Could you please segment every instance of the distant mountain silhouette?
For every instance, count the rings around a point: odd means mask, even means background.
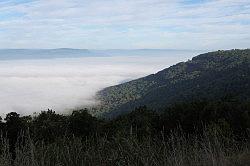
[[[184,52],[188,52],[192,53],[199,52],[201,51],[188,50],[184,50],[164,49],[129,49],[131,50],[123,49],[116,49],[96,50],[80,49],[64,48],[60,48],[58,49],[0,49],[0,60],[15,60],[36,59],[43,59],[64,58],[70,58],[91,57],[96,57],[117,56],[146,56],[173,55],[184,54]]]
[[[59,49],[0,49],[0,60],[11,60],[30,59],[41,59],[60,58],[65,58],[78,57],[89,56],[93,54],[88,50],[86,49],[75,49],[65,48],[61,48]]]

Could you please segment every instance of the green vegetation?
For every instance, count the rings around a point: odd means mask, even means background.
[[[119,115],[135,108],[141,105],[145,105],[153,109],[158,110],[177,102],[185,102],[198,99],[218,99],[224,96],[234,96],[235,99],[247,100],[250,95],[250,49],[240,50],[219,51],[202,54],[189,61],[180,63],[152,75],[122,84],[104,89],[98,93],[98,97],[101,101],[101,113],[108,117],[113,117]]]
[[[63,165],[67,166],[94,165],[250,165],[249,139],[250,117],[250,102],[241,102],[226,98],[216,101],[197,101],[186,103],[178,103],[171,107],[167,108],[160,114],[145,107],[139,107],[128,114],[119,116],[111,121],[97,119],[89,114],[86,109],[75,111],[70,115],[60,115],[50,110],[42,112],[36,117],[22,117],[15,113],[7,114],[5,121],[0,123],[2,134],[0,144],[0,165],[6,166],[10,165],[21,166],[45,166]]]

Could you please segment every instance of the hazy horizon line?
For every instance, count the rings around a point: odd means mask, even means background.
[[[193,50],[198,51],[203,50],[205,49],[185,49],[169,48],[110,48],[102,49],[86,48],[81,48],[65,47],[57,47],[53,48],[0,48],[0,50],[45,50],[62,49],[66,49],[83,50]],[[231,48],[234,49],[236,48]],[[242,49],[244,48],[239,48]]]
[[[86,48],[82,48],[64,47],[58,47],[53,48],[0,48],[0,50],[64,50],[62,49],[69,50],[83,50],[88,51],[86,50],[95,51],[131,51],[136,50],[140,51],[141,50],[148,51],[146,50],[151,51],[155,50],[158,51],[187,51],[208,52],[222,50],[230,50],[239,49],[241,50],[246,49],[250,49],[250,48],[237,48],[219,49],[186,49],[168,48],[130,48],[114,48],[98,49]]]

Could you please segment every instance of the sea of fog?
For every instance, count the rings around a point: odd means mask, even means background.
[[[72,58],[52,59],[30,60],[0,60],[0,115],[3,116],[7,113],[15,111],[23,115],[31,114],[40,112],[42,110],[52,109],[59,113],[66,113],[73,109],[94,105],[99,102],[94,99],[96,92],[103,88],[124,82],[151,74],[182,61],[186,61],[198,53],[191,52],[185,53],[183,52],[179,54],[170,53],[165,55],[145,56],[117,56]]]

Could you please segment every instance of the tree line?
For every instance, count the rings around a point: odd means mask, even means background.
[[[139,107],[127,114],[121,115],[114,119],[108,120],[97,118],[91,115],[87,109],[75,110],[69,115],[61,115],[52,110],[43,111],[37,116],[21,116],[15,112],[8,113],[4,119],[1,118],[0,124],[0,128],[2,135],[10,140],[10,144],[14,144],[21,132],[28,132],[31,137],[36,141],[53,142],[59,138],[72,136],[79,137],[88,137],[92,135],[105,135],[112,137],[119,135],[126,136],[132,134],[142,137],[146,136],[155,137],[161,135],[161,133],[168,134],[172,131],[180,127],[186,133],[201,132],[204,126],[215,125],[222,127],[226,130],[232,130],[237,136],[246,136],[248,131],[250,128],[250,101],[244,101],[244,102],[228,99],[222,99],[215,101],[205,101],[207,100],[194,101],[186,103],[177,103],[167,108],[163,111],[159,112],[155,110],[151,110],[144,106]]]

